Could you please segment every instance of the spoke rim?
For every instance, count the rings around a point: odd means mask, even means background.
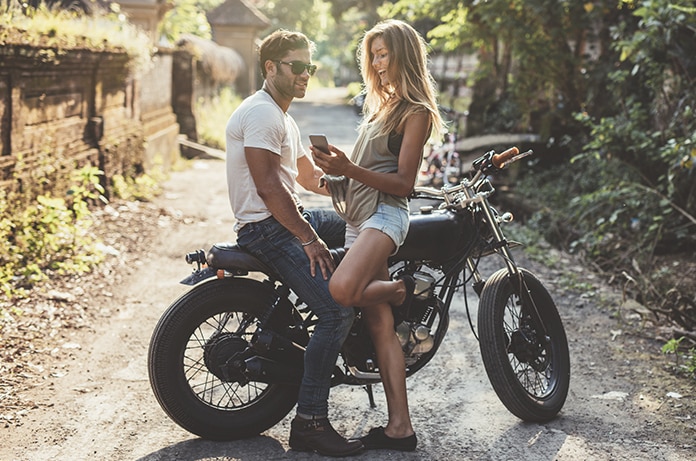
[[[186,344],[182,358],[182,368],[187,382],[194,396],[207,405],[220,410],[234,411],[250,406],[265,395],[270,385],[253,381],[245,384],[223,381],[213,374],[206,366],[204,362],[204,347],[213,336],[224,333],[236,333],[248,341],[252,333],[247,331],[238,331],[244,323],[242,312],[223,312],[208,318],[193,331]]]
[[[518,381],[528,394],[539,399],[543,399],[551,395],[555,386],[556,378],[554,374],[552,351],[547,347],[539,348],[539,353],[533,358],[547,365],[541,370],[537,370],[532,364],[520,360],[516,354],[510,350],[511,337],[525,328],[528,323],[523,317],[520,298],[513,294],[508,298],[503,319],[503,327],[504,333],[508,340],[507,354],[510,365]]]

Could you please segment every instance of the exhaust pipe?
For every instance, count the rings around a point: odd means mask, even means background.
[[[256,381],[271,384],[288,384],[299,385],[301,381],[303,373],[303,365],[301,361],[298,363],[283,364],[260,356],[254,356],[245,361],[246,367],[245,376],[251,381]]]

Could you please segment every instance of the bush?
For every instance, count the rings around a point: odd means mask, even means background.
[[[65,197],[55,197],[49,194],[41,195],[27,205],[0,191],[0,290],[9,299],[23,294],[25,289],[53,274],[85,273],[91,269],[105,257],[98,247],[99,240],[92,232],[90,205],[99,200],[103,200],[103,190],[98,181],[102,172],[94,167],[86,167],[75,171],[71,174],[72,186],[67,192]]]
[[[212,99],[202,99],[197,102],[196,107],[196,117],[198,140],[200,143],[215,148],[225,150],[225,130],[227,121],[234,110],[238,107],[241,102],[241,98],[235,94],[232,88],[226,87],[221,90],[217,96]]]
[[[575,143],[581,143],[580,154],[556,167],[527,177],[525,191],[539,203],[547,205],[533,220],[549,239],[585,256],[602,270],[636,282],[638,293],[633,293],[641,302],[659,306],[665,303],[665,293],[675,287],[661,278],[663,285],[657,289],[653,275],[658,257],[670,254],[691,257],[696,255],[696,125],[696,87],[696,9],[681,7],[671,2],[659,1],[637,2],[632,14],[623,18],[611,30],[614,46],[605,57],[612,71],[605,74],[606,99],[592,111],[577,114],[575,119],[585,127],[586,137],[575,137]]]

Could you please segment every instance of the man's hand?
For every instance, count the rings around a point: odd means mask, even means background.
[[[302,247],[310,260],[310,272],[313,278],[316,274],[316,266],[319,266],[324,280],[327,280],[329,276],[335,270],[335,263],[331,254],[326,244],[321,239],[317,239],[311,243]]]

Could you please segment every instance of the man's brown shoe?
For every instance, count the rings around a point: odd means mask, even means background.
[[[308,420],[303,419],[296,416],[291,423],[291,429],[289,443],[291,449],[298,451],[313,451],[325,456],[340,457],[355,455],[363,450],[363,445],[361,441],[357,440],[348,440],[337,433],[330,423],[327,418]]]

